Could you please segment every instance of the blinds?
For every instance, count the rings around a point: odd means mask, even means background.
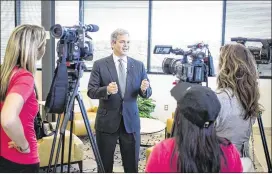
[[[22,1],[21,2],[21,24],[32,24],[41,25],[41,1],[34,1],[24,0]]]
[[[0,62],[2,65],[5,53],[6,46],[10,35],[15,26],[15,15],[14,11],[15,5],[14,1],[1,1],[1,58]]]
[[[41,1],[34,1],[25,0],[21,1],[21,16],[20,21],[21,19],[21,24],[30,24],[41,25]],[[36,68],[42,68],[42,60],[36,62]]]

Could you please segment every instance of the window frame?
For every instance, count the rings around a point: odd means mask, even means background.
[[[161,72],[157,72],[151,71],[151,56],[152,52],[151,48],[152,42],[152,27],[153,7],[153,0],[147,0],[149,1],[148,6],[148,33],[147,37],[148,41],[147,46],[147,53],[146,72],[149,74],[168,75]],[[225,0],[223,0],[222,17],[222,24],[221,45],[222,47],[225,43],[226,36],[226,32],[227,8],[227,1]],[[23,0],[15,0],[15,22],[14,26],[20,25],[21,11],[21,1]],[[79,10],[78,8],[79,16],[79,21],[83,23],[84,23],[84,0],[78,0],[79,2]],[[260,79],[272,79],[272,76],[260,76]],[[92,70],[87,70],[87,72],[90,72]],[[38,70],[41,70],[41,68],[38,68]]]

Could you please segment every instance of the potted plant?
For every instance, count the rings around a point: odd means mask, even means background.
[[[138,96],[137,101],[139,112],[139,116],[145,118],[149,118],[156,119],[150,115],[152,114],[150,113],[154,112],[155,106],[156,108],[155,100],[154,100],[150,98],[146,99],[147,98],[143,98],[139,96]]]

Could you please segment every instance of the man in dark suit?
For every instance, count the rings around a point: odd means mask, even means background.
[[[105,172],[113,172],[114,153],[117,141],[119,138],[120,149],[125,173],[129,172],[138,173],[138,166],[140,143],[140,121],[137,100],[138,95],[144,98],[150,97],[152,93],[151,87],[149,85],[149,80],[146,73],[145,68],[143,63],[139,61],[127,56],[129,48],[129,34],[126,30],[118,29],[111,34],[111,43],[113,54],[105,58],[95,61],[92,70],[88,86],[88,96],[93,99],[99,99],[99,105],[95,123],[96,135],[96,139],[100,155],[104,166]]]

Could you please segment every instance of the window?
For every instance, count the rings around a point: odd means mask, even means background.
[[[141,61],[146,65],[147,61],[148,20],[148,1],[84,1],[84,24],[95,24],[99,26],[99,31],[94,33],[88,33],[93,38],[94,50],[94,60],[85,64],[90,68],[93,64],[93,61],[110,55],[112,52],[110,41],[110,36],[113,31],[118,28],[123,28],[127,30],[130,34],[130,38],[131,42],[130,47],[129,56]]]
[[[33,24],[42,26],[41,25],[41,1],[29,1],[23,0],[25,1],[20,1],[21,5],[21,24]],[[42,66],[42,60],[38,61],[37,60],[36,66],[37,68],[41,68]]]
[[[23,0],[25,1],[20,1],[21,3],[21,24],[30,24],[41,25],[41,1],[29,1]]]
[[[236,37],[257,38],[266,39],[271,38],[271,1],[227,1],[226,20],[226,34],[225,38],[226,43],[230,43],[232,37]],[[259,65],[260,76],[271,76],[271,64],[266,65]],[[247,42],[245,46],[257,46],[257,47],[261,46],[261,43],[255,42]]]
[[[10,36],[15,26],[15,14],[14,10],[15,6],[14,1],[1,1],[1,55],[0,64],[2,64],[4,57],[7,43]]]
[[[66,27],[77,25],[79,24],[79,1],[55,1],[55,24],[59,24]],[[55,39],[55,61],[59,60],[58,59],[57,53],[56,51],[57,45],[57,41],[58,43],[59,39]],[[55,63],[55,66],[57,66],[57,63]]]
[[[203,41],[204,43],[208,44],[212,55],[215,69],[216,71],[217,63],[217,58],[219,54],[219,50],[221,45],[222,21],[222,14],[223,2],[221,1],[216,2],[208,1],[170,1],[166,2],[160,1],[153,1],[152,28],[151,61],[151,72],[162,72],[162,62],[165,57],[171,57],[178,58],[178,56],[153,54],[153,50],[156,45],[171,45],[175,48],[177,47],[184,50],[188,50],[187,45],[195,44]]]

